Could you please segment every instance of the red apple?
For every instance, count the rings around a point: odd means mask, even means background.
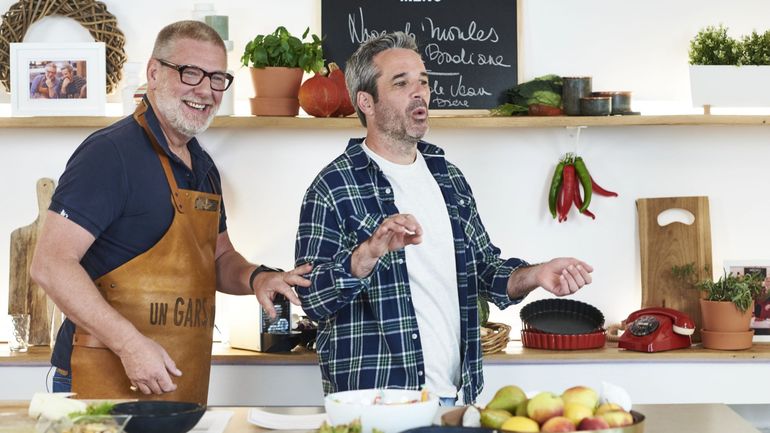
[[[623,410],[616,410],[614,411],[606,412],[601,415],[610,427],[621,427],[633,424],[633,417],[630,413]]]
[[[542,425],[545,421],[553,417],[563,415],[564,403],[560,396],[554,394],[549,392],[541,392],[536,395],[527,402],[527,413],[528,417],[536,421],[537,423]]]
[[[556,416],[549,419],[542,424],[540,431],[549,433],[568,432],[572,432],[576,430],[576,426],[570,419],[563,416]]]
[[[581,431],[592,430],[599,430],[606,429],[610,427],[606,420],[600,416],[591,416],[584,419],[578,424],[577,429]]]

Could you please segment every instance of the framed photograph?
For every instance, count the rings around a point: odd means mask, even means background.
[[[68,43],[64,44],[36,43],[10,43],[11,89],[11,115],[16,116],[103,116],[105,112],[106,93],[105,76],[105,45],[102,41],[92,43]]]
[[[724,272],[737,275],[758,274],[765,282],[770,276],[770,260],[730,260],[724,262]],[[763,301],[756,301],[752,316],[751,327],[754,331],[754,341],[770,341],[770,298]]]

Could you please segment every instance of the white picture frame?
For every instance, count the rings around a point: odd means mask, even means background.
[[[105,115],[106,99],[106,76],[105,45],[102,41],[91,43],[10,43],[11,116],[101,116]],[[46,81],[46,71],[53,72],[55,67],[55,79]],[[46,82],[54,83],[53,88],[46,86]],[[38,84],[37,89],[32,89],[32,84]],[[67,75],[74,77],[66,81]],[[68,83],[63,89],[61,83]]]
[[[756,303],[754,312],[752,314],[751,327],[754,331],[753,341],[770,341],[770,299],[762,303]],[[726,274],[730,274],[743,275],[748,272],[750,273],[755,272],[761,274],[766,280],[770,275],[770,260],[725,260],[723,269]]]

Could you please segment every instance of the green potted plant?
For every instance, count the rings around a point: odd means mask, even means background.
[[[740,63],[743,65],[754,65],[758,66],[763,65],[770,65],[770,29],[762,34],[758,34],[755,30],[749,35],[744,35],[742,38],[742,48]]]
[[[689,71],[693,106],[703,106],[708,115],[711,105],[730,107],[766,106],[770,95],[770,90],[764,85],[770,72],[770,31],[760,34],[755,31],[751,34],[736,38],[731,37],[726,26],[721,24],[717,26],[708,26],[700,30],[690,42],[689,57]]]
[[[739,65],[742,55],[742,43],[727,34],[728,28],[721,24],[718,27],[708,26],[700,30],[690,42],[689,61],[690,65]]]
[[[304,72],[317,72],[324,67],[322,40],[314,33],[309,40],[305,41],[309,33],[308,27],[300,38],[293,36],[285,27],[280,26],[273,33],[257,36],[246,44],[241,60],[243,66],[249,66],[255,91],[255,98],[250,98],[252,115],[277,115],[296,116],[299,108],[298,93]]]
[[[711,279],[699,282],[695,285],[701,292],[700,303],[703,327],[701,334],[704,347],[713,349],[736,350],[751,348],[753,332],[750,328],[751,319],[755,300],[766,295],[762,278],[754,274],[736,275],[726,273],[715,281]]]

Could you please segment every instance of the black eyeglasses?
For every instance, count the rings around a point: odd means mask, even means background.
[[[209,77],[211,89],[217,91],[226,91],[232,83],[234,78],[231,74],[222,72],[208,72],[194,65],[180,65],[161,59],[156,58],[162,65],[177,70],[179,73],[181,82],[191,86],[196,86],[200,84],[205,77]]]

